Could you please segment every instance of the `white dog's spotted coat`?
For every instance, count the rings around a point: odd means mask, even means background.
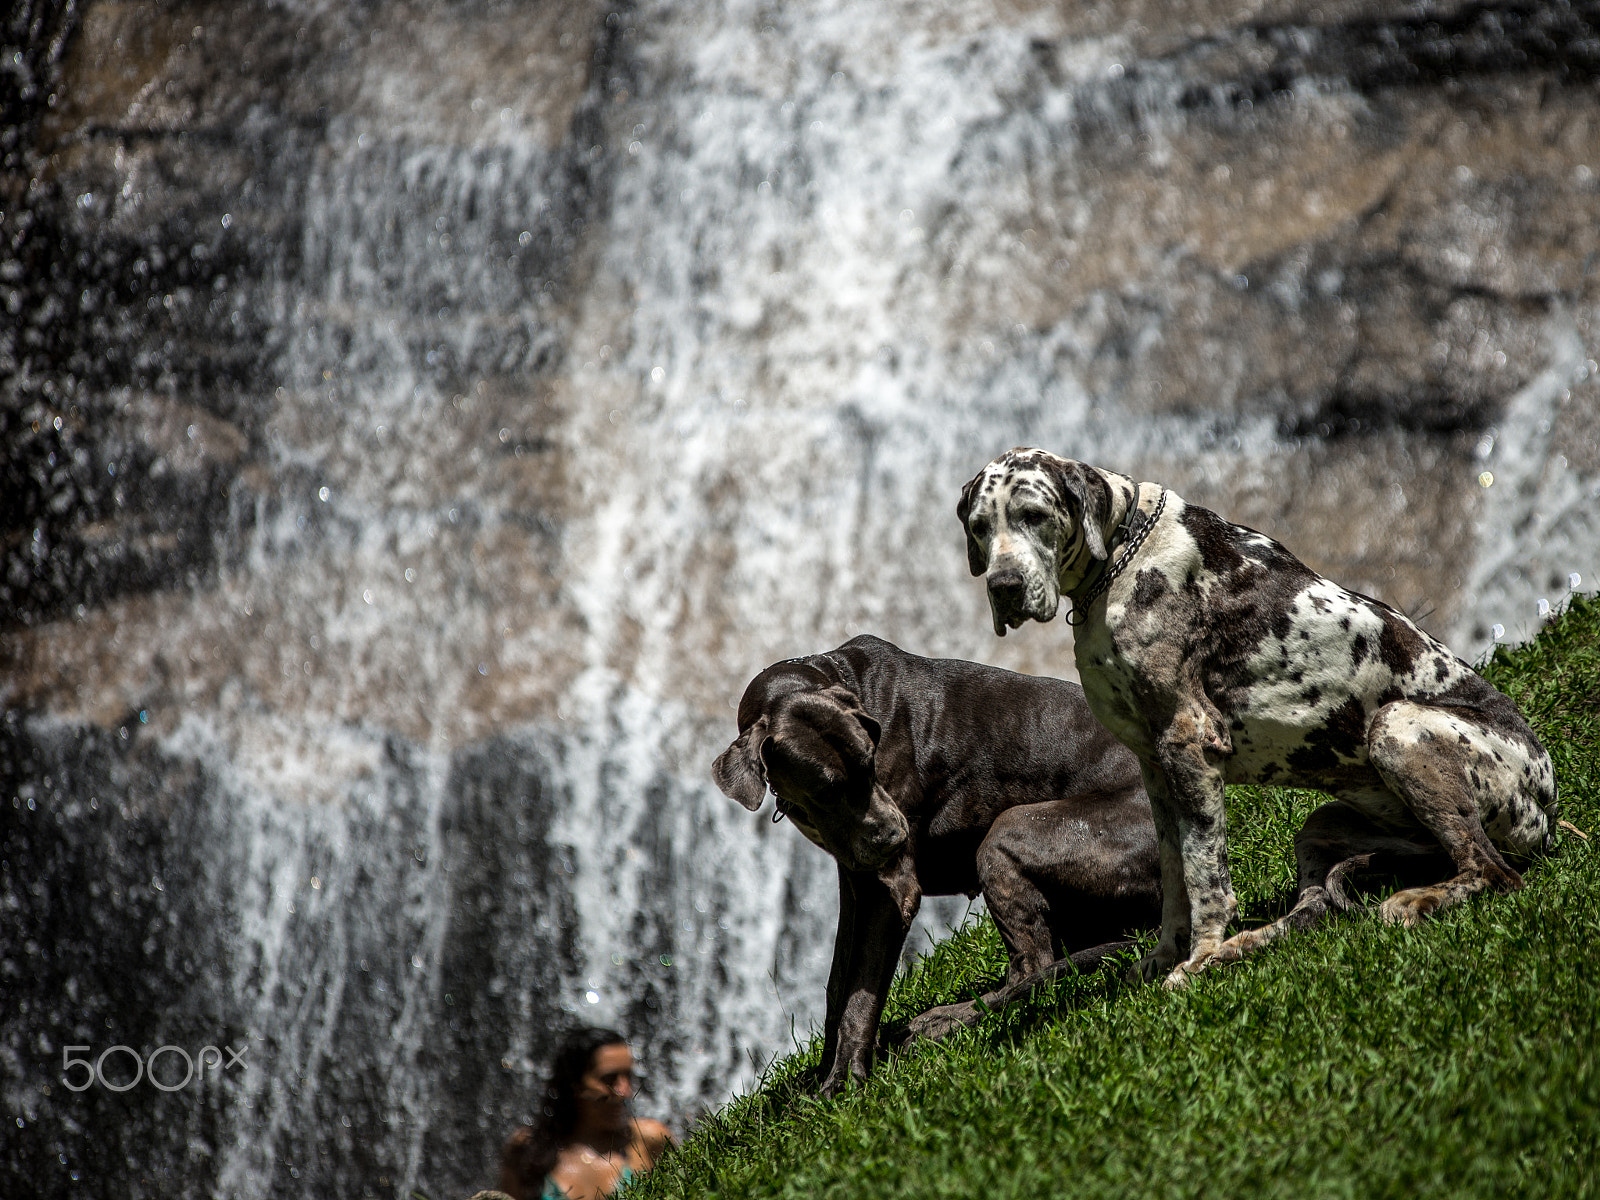
[[[1125,563],[1118,555],[1157,508],[1163,488],[1039,451],[1018,449],[996,459],[966,486],[959,508],[973,574],[986,574],[996,632],[1055,616],[1062,595],[1085,597],[1116,563],[1111,585],[1079,614],[1074,657],[1095,715],[1141,758],[1162,844],[1164,928],[1146,973],[1172,969],[1172,984],[1212,959],[1232,959],[1343,904],[1342,878],[1377,854],[1407,857],[1447,856],[1455,873],[1442,882],[1398,892],[1383,904],[1384,918],[1407,924],[1489,886],[1506,892],[1522,885],[1505,856],[1521,861],[1553,848],[1558,801],[1550,759],[1514,705],[1438,642],[1392,608],[1316,575],[1276,541],[1166,493],[1165,508],[1144,542]],[[1314,813],[1296,840],[1300,893],[1294,912],[1270,926],[1223,939],[1236,907],[1228,876],[1223,807],[1224,782],[1316,787],[1340,798]]]

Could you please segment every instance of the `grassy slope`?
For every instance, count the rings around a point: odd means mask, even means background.
[[[1588,845],[1567,833],[1560,854],[1529,871],[1525,890],[1510,897],[1481,897],[1416,931],[1392,930],[1361,914],[1272,948],[1244,964],[1205,974],[1183,994],[1123,985],[1110,975],[1070,979],[1031,1004],[992,1015],[971,1032],[884,1062],[869,1083],[833,1103],[811,1100],[798,1080],[820,1051],[817,1043],[775,1066],[759,1089],[701,1122],[680,1152],[626,1194],[631,1198],[704,1195],[809,1197],[1262,1196],[1545,1196],[1595,1193],[1600,1136],[1600,597],[1576,601],[1529,646],[1497,653],[1482,671],[1526,712],[1556,761],[1565,817],[1593,836]],[[1280,912],[1292,879],[1291,832],[1320,798],[1313,793],[1239,787],[1228,794],[1234,879],[1247,922]],[[897,983],[887,1016],[893,1024],[930,1005],[976,994],[1003,973],[1003,951],[986,918],[954,936]]]

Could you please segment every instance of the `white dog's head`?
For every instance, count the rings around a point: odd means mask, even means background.
[[[973,575],[985,575],[995,631],[998,636],[1030,619],[1045,622],[1055,617],[1062,593],[1074,590],[1097,560],[1106,559],[1105,532],[1112,506],[1112,490],[1101,473],[1078,462],[1032,448],[1016,448],[995,459],[966,484],[956,512],[965,529],[969,566]]]

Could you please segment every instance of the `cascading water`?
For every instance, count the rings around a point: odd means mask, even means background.
[[[490,1182],[499,1141],[526,1117],[557,1026],[578,1017],[624,1028],[650,1069],[646,1111],[682,1118],[740,1086],[819,1019],[835,903],[831,864],[793,831],[725,800],[707,776],[745,681],[765,664],[873,631],[915,651],[1071,675],[1069,634],[1060,624],[995,641],[952,514],[960,484],[999,449],[1033,443],[1156,480],[1278,536],[1334,577],[1410,608],[1468,657],[1536,626],[1536,601],[1600,577],[1593,259],[1600,251],[1594,6],[1453,5],[1420,17],[1378,4],[1219,6],[759,4],[511,5],[26,5],[9,29],[0,270],[5,485],[0,969],[5,1195],[452,1195]],[[116,1046],[243,1051],[176,1090],[65,1087],[63,1048]],[[965,911],[958,899],[926,906],[919,942]],[[111,1085],[132,1077],[125,1053],[103,1064]]]

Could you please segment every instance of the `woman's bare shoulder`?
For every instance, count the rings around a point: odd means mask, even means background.
[[[676,1143],[669,1128],[660,1121],[649,1118],[636,1118],[633,1123],[635,1138],[649,1164],[652,1165],[668,1147]]]

